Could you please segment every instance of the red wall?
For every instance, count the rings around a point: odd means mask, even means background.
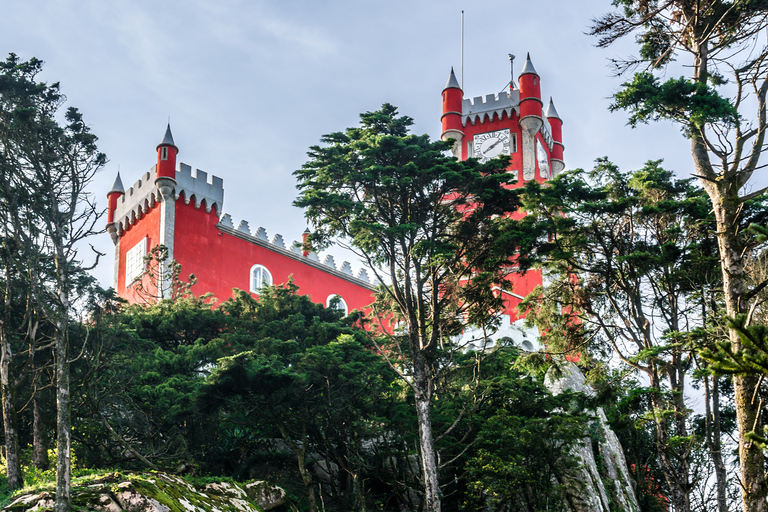
[[[132,225],[125,226],[125,230],[120,237],[119,257],[117,287],[117,295],[132,302],[138,302],[137,298],[132,288],[126,289],[125,276],[125,264],[127,251],[134,247],[141,239],[148,237],[147,249],[148,249],[158,244],[160,239],[160,213],[161,207],[159,202]]]
[[[209,291],[222,302],[232,296],[232,288],[250,290],[250,270],[253,265],[260,264],[266,267],[272,275],[274,284],[286,283],[291,275],[301,294],[308,295],[314,302],[324,304],[329,294],[339,294],[345,301],[350,311],[367,307],[373,300],[371,290],[345,280],[283,255],[216,229],[218,219],[214,211],[206,214],[204,205],[196,209],[192,200],[187,206],[182,197],[176,203],[174,254],[181,267],[184,280],[192,271],[198,280],[192,291],[198,296]]]
[[[475,124],[469,123],[463,128],[464,134],[464,146],[462,154],[467,156],[467,142],[472,141],[475,134],[505,129],[509,128],[511,133],[517,138],[517,151],[510,155],[511,159],[509,169],[518,170],[518,182],[513,188],[522,187],[526,183],[522,178],[523,158],[522,135],[517,113],[513,111],[511,119],[504,111],[501,118],[495,115],[489,120],[479,121]],[[523,275],[519,274],[512,274],[507,278],[507,282],[502,284],[501,287],[517,295],[524,297],[531,293],[536,286],[542,285],[542,275],[540,270],[534,269]],[[504,294],[506,299],[504,313],[510,316],[512,321],[526,316],[518,313],[517,306],[522,300],[508,294]],[[534,158],[536,167],[535,180],[541,183],[548,181],[540,176],[538,160]],[[537,132],[535,139],[540,140],[551,159],[552,155],[541,134]],[[519,219],[525,216],[525,212],[521,211],[512,212],[512,218]]]

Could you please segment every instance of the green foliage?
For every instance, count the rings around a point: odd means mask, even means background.
[[[713,88],[701,83],[683,77],[670,79],[663,83],[650,72],[636,73],[632,81],[622,84],[623,89],[614,95],[615,102],[609,107],[613,111],[621,109],[630,111],[629,123],[633,128],[639,123],[647,123],[651,121],[672,120],[680,123],[685,134],[690,136],[692,130],[702,130],[705,124],[719,124],[728,128],[736,126],[740,120],[738,111],[728,99],[724,98]]]
[[[463,162],[446,155],[451,143],[430,141],[428,137],[409,134],[412,118],[398,115],[395,106],[385,103],[380,111],[361,114],[361,126],[322,137],[323,146],[312,146],[309,152],[310,160],[296,173],[300,195],[295,204],[306,209],[306,215],[316,228],[310,237],[313,244],[325,245],[338,236],[344,238],[363,255],[378,276],[383,271],[387,276],[381,295],[394,303],[401,317],[415,329],[414,314],[427,314],[423,326],[425,337],[433,330],[447,337],[463,328],[454,318],[467,311],[471,319],[488,322],[488,313],[501,306],[488,289],[488,283],[498,276],[514,249],[514,237],[521,235],[503,215],[517,208],[515,193],[502,186],[510,183],[512,175],[505,172],[508,160],[500,159],[482,164],[473,159]],[[436,345],[435,336],[430,342],[424,337],[423,344],[432,351]]]
[[[553,278],[551,285],[532,294],[520,305],[522,311],[531,308],[527,319],[537,325],[549,350],[554,352],[592,354],[598,357],[617,340],[628,340],[636,350],[621,354],[625,361],[643,362],[658,361],[662,355],[681,352],[681,346],[673,334],[692,305],[682,299],[717,280],[717,259],[715,243],[709,235],[712,224],[707,197],[688,180],[677,180],[656,161],[649,162],[640,170],[624,174],[607,159],[599,159],[593,171],[578,170],[564,173],[543,187],[533,182],[527,185],[522,198],[530,222],[551,236],[535,248],[540,263]],[[655,318],[655,327],[651,330],[648,320]],[[667,331],[669,341],[658,338]]]
[[[516,353],[501,350],[484,362],[487,377],[484,381],[483,403],[477,408],[475,421],[477,432],[464,469],[467,473],[466,508],[475,509],[491,506],[491,510],[503,510],[508,507],[532,510],[557,510],[566,505],[566,493],[574,484],[568,478],[576,463],[571,452],[572,447],[587,434],[586,429],[589,419],[583,398],[567,392],[554,398],[538,381],[510,369],[516,357]],[[507,371],[494,371],[499,365],[507,367]]]

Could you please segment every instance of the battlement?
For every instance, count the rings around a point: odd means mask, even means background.
[[[157,176],[157,169],[154,165],[149,171],[145,173],[118,199],[114,215],[114,221],[117,225],[117,236],[138,220],[159,202],[161,198],[160,193],[155,184]],[[204,171],[196,169],[194,176],[190,166],[181,162],[176,174],[175,200],[184,197],[185,204],[189,204],[194,197],[195,208],[199,209],[204,202],[208,214],[214,207],[218,217],[223,207],[223,180],[216,176],[211,176],[211,182],[208,181],[208,174]]]
[[[367,288],[373,289],[366,268],[360,268],[355,275],[349,262],[344,261],[337,267],[333,255],[328,254],[322,259],[316,252],[310,252],[308,256],[303,256],[302,243],[294,241],[287,247],[282,235],[276,233],[270,242],[265,229],[261,226],[253,233],[247,221],[241,220],[236,229],[230,214],[224,214],[216,227],[222,231],[287,257]]]
[[[505,111],[510,118],[513,111],[520,113],[519,109],[520,99],[518,90],[514,90],[510,92],[504,92],[497,94],[489,94],[484,97],[480,96],[476,97],[472,100],[468,99],[463,99],[462,104],[462,125],[466,126],[469,121],[473,124],[478,122],[482,122],[486,119],[492,119],[495,113],[500,118]]]
[[[117,225],[117,234],[118,236],[131,225],[132,225],[152,208],[160,199],[160,193],[155,185],[155,181],[157,177],[155,165],[149,171],[145,173],[130,187],[125,192],[125,194],[118,198],[114,216],[114,221]]]
[[[206,212],[210,213],[214,206],[218,217],[220,216],[223,205],[223,199],[224,191],[222,179],[214,175],[211,176],[211,183],[208,182],[208,174],[204,171],[196,169],[193,176],[191,166],[180,162],[179,168],[176,172],[176,179],[177,183],[175,195],[177,201],[182,195],[184,196],[185,204],[189,204],[193,196],[195,200],[195,208],[199,209],[204,201],[206,206]]]

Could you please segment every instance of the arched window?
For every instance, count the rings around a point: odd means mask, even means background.
[[[339,295],[335,294],[328,295],[326,302],[326,308],[334,307],[343,313],[344,317],[348,315],[348,307],[346,303],[343,298]]]
[[[253,293],[260,293],[260,291],[263,287],[272,285],[272,277],[267,268],[262,265],[256,264],[251,267],[250,274],[250,291]]]

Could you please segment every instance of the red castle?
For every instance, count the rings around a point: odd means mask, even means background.
[[[107,228],[116,246],[114,286],[118,295],[132,302],[139,300],[134,280],[144,271],[144,257],[152,247],[160,243],[169,249],[169,261],[175,259],[186,274],[193,273],[197,280],[191,291],[198,295],[209,292],[221,301],[230,297],[234,288],[248,290],[256,296],[263,285],[286,283],[291,275],[302,294],[309,295],[313,301],[328,305],[333,297],[339,297],[339,306],[345,310],[364,309],[371,303],[374,289],[364,269],[355,274],[347,261],[337,267],[331,255],[322,260],[316,253],[303,251],[299,243],[286,244],[281,235],[268,239],[263,227],[252,233],[247,222],[242,221],[236,228],[228,214],[222,215],[224,189],[222,179],[191,168],[183,163],[176,165],[178,152],[169,125],[163,139],[157,147],[157,164],[125,191],[119,175],[108,195],[109,203]],[[466,100],[453,70],[443,91],[442,140],[455,139],[454,155],[461,160],[471,157],[486,160],[504,153],[512,157],[508,172],[517,173],[517,187],[532,179],[543,183],[563,170],[562,122],[550,98],[545,114],[542,107],[540,78],[528,57],[518,79],[519,87],[510,82],[509,91]],[[536,270],[523,275],[513,274],[496,291],[505,297],[505,320],[499,333],[524,343],[527,336],[515,307],[536,286],[542,284],[542,274]],[[170,283],[160,279],[155,295],[169,297]]]

